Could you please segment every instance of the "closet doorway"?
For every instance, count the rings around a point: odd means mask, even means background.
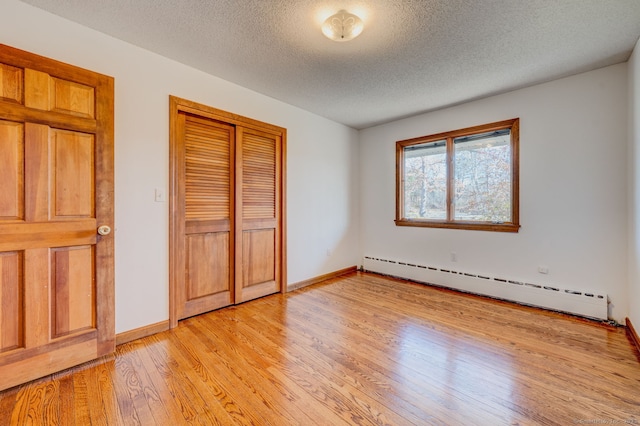
[[[278,292],[284,292],[286,287],[285,212],[285,163],[286,129],[189,101],[170,96],[170,325],[174,328],[181,319]]]

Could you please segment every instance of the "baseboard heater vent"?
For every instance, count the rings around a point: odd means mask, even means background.
[[[458,271],[451,269],[387,259],[365,256],[363,263],[363,270],[369,271],[462,291],[544,308],[607,321],[607,294],[586,290],[566,289],[559,286],[530,283],[503,277],[495,277],[464,271]]]

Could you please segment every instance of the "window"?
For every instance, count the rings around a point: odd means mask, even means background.
[[[519,118],[505,121],[396,142],[397,171],[396,225],[479,230],[506,232],[518,232],[519,226],[518,159],[519,139]]]

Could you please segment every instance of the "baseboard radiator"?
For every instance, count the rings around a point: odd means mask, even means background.
[[[500,276],[496,277],[448,268],[444,268],[396,260],[365,256],[363,260],[363,270],[406,279],[422,283],[444,287],[475,294],[487,296],[518,303],[602,320],[607,320],[608,299],[606,294],[585,290],[568,289],[550,285],[525,282]]]

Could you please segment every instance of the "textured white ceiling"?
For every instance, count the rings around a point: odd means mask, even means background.
[[[627,60],[640,34],[640,0],[279,0],[22,0],[30,4],[253,90],[358,129],[620,62]],[[319,29],[324,18],[342,8],[359,15],[365,21],[365,29],[359,37],[349,42],[339,43],[326,39]]]

